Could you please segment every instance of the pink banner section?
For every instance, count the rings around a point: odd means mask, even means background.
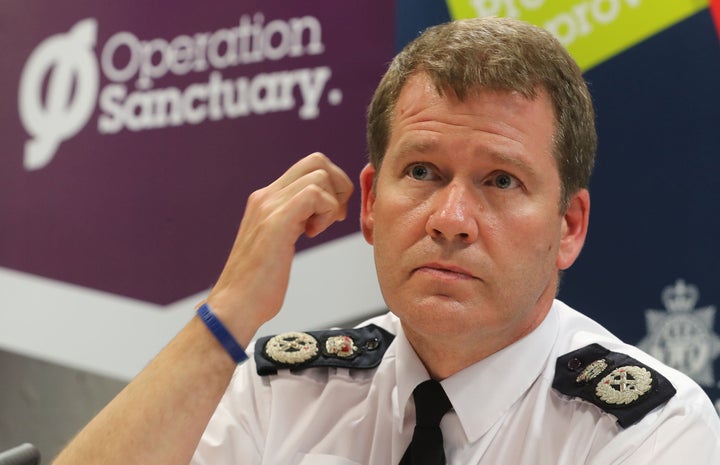
[[[275,2],[218,0],[198,13],[196,3],[188,0],[163,0],[138,7],[78,0],[60,6],[42,0],[4,1],[1,42],[11,44],[0,65],[0,140],[4,141],[0,161],[0,267],[165,306],[207,288],[217,277],[242,216],[245,200],[253,191],[268,184],[299,158],[316,151],[325,152],[355,179],[367,159],[364,130],[365,108],[393,50],[395,16],[392,2],[373,0],[340,7],[334,0]],[[357,222],[347,221],[313,241],[301,240],[299,251],[358,232]],[[355,202],[349,217],[359,216]]]
[[[719,35],[720,35],[720,0],[710,0],[710,9],[714,24]]]

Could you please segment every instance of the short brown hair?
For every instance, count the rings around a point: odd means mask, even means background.
[[[454,92],[462,101],[469,92],[484,89],[518,92],[528,98],[535,98],[539,87],[546,90],[552,102],[556,119],[554,139],[554,150],[562,185],[561,204],[563,211],[571,195],[580,189],[588,187],[596,153],[597,140],[591,96],[578,66],[561,44],[548,31],[516,19],[487,17],[455,21],[431,27],[404,48],[393,60],[375,92],[368,111],[367,139],[371,163],[379,172],[390,136],[392,116],[402,88],[410,76],[419,72],[424,73],[431,79],[440,95],[449,90]]]

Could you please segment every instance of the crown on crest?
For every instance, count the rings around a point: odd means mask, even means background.
[[[687,285],[682,279],[678,279],[674,285],[665,287],[662,292],[661,297],[666,309],[671,312],[688,312],[694,309],[699,297],[699,292],[697,287],[693,285]]]

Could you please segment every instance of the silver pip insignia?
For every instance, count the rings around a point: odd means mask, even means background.
[[[358,349],[351,337],[344,335],[339,336],[335,336],[328,338],[325,344],[325,349],[328,354],[343,358],[348,358],[353,356],[357,353]]]
[[[587,382],[593,379],[603,372],[608,366],[608,363],[603,359],[598,359],[593,362],[586,367],[580,374],[576,379],[576,383]]]

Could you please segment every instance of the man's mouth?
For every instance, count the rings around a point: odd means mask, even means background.
[[[468,270],[458,266],[439,263],[426,263],[414,270],[414,272],[418,272],[427,273],[442,279],[478,279]]]

